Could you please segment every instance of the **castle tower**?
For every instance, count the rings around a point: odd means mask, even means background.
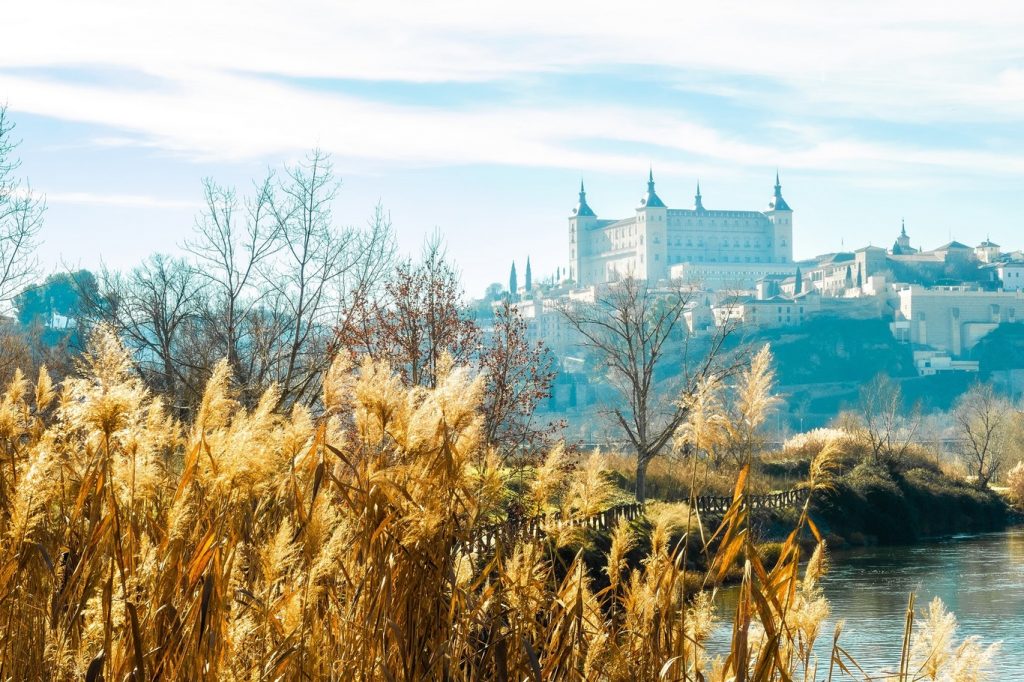
[[[773,225],[773,233],[772,245],[773,261],[781,263],[792,263],[792,221],[793,211],[782,196],[780,179],[777,171],[773,197],[769,202],[769,209],[766,213]]]
[[[637,208],[637,228],[641,237],[637,244],[637,253],[634,276],[653,282],[668,277],[668,242],[667,231],[668,227],[667,208],[656,192],[653,177],[653,170],[650,169],[646,192]]]
[[[901,232],[894,244],[891,251],[893,255],[906,255],[916,253],[917,250],[912,247],[910,243],[910,240],[905,228],[905,221],[901,219]]]
[[[698,180],[696,188],[695,203],[695,210],[698,212],[704,212],[705,209],[702,203],[702,198],[699,180]]]
[[[592,283],[593,277],[590,273],[584,272],[584,258],[589,252],[589,238],[588,231],[597,224],[597,216],[587,203],[584,185],[581,179],[578,203],[571,213],[569,220],[570,258],[567,275],[567,279],[572,280],[579,287],[587,286]]]

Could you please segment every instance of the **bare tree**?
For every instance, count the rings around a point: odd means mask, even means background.
[[[903,462],[910,447],[915,440],[921,421],[920,408],[916,405],[906,414],[904,409],[902,391],[898,383],[894,382],[888,375],[880,374],[860,390],[861,424],[862,430],[871,449],[872,456],[875,461],[896,467]]]
[[[250,197],[240,202],[235,191],[208,180],[203,184],[207,207],[197,220],[194,235],[184,246],[195,257],[197,269],[208,285],[203,307],[202,340],[197,339],[192,354],[210,366],[222,357],[229,359],[244,402],[252,404],[272,382],[281,388],[280,405],[315,402],[322,373],[328,365],[333,348],[333,329],[350,318],[357,301],[372,299],[378,292],[393,261],[394,239],[390,218],[379,204],[365,229],[339,228],[334,223],[331,209],[340,186],[327,155],[315,149],[302,164],[287,168],[279,177],[270,172]]]
[[[479,329],[466,314],[458,272],[448,263],[442,241],[436,235],[425,242],[420,263],[407,261],[398,265],[384,285],[383,295],[374,299],[362,299],[351,317],[338,331],[340,342],[353,353],[366,354],[375,359],[388,361],[409,385],[435,386],[440,361],[445,354],[457,363],[471,363],[474,359],[480,343]]]
[[[266,293],[260,282],[260,266],[281,249],[280,226],[273,213],[273,174],[268,174],[264,181],[256,186],[255,194],[240,205],[235,190],[218,185],[210,179],[204,181],[205,210],[196,220],[194,238],[185,242],[184,248],[196,258],[198,272],[208,285],[204,306],[205,328],[215,361],[226,356],[242,386],[250,386],[251,375],[245,368],[243,346],[250,345],[246,337],[246,326],[254,311],[261,303]]]
[[[358,243],[353,230],[335,228],[332,218],[332,205],[341,184],[334,174],[329,156],[319,150],[313,150],[302,163],[286,168],[286,179],[278,185],[271,205],[278,227],[281,250],[279,256],[263,267],[265,287],[270,294],[272,321],[279,322],[274,377],[282,391],[281,404],[309,401],[318,395],[319,379],[329,365],[335,328],[343,315],[342,302],[335,294],[334,282],[345,276],[354,265],[353,251]]]
[[[390,279],[395,267],[396,249],[395,236],[390,215],[379,202],[375,207],[373,214],[367,222],[365,229],[351,231],[351,263],[334,283],[338,300],[342,302],[342,307],[345,314],[341,324],[348,322],[359,301],[377,300],[384,295],[386,282]]]
[[[106,323],[113,327],[135,353],[141,376],[153,390],[166,396],[180,416],[200,398],[207,373],[205,363],[197,363],[191,348],[200,314],[200,306],[205,295],[195,269],[183,260],[156,254],[127,274],[104,270],[100,276],[100,288],[95,294],[84,289],[83,311],[93,323]]]
[[[479,360],[480,367],[487,379],[487,389],[483,405],[485,438],[505,460],[515,455],[523,455],[522,459],[529,459],[543,450],[549,438],[562,427],[561,423],[538,423],[536,412],[538,405],[549,397],[555,374],[552,357],[542,342],[531,343],[527,336],[527,325],[518,311],[506,297],[495,311],[494,324],[486,333]]]
[[[11,136],[15,125],[8,119],[6,107],[0,105],[0,304],[5,304],[28,284],[36,273],[37,261],[34,255],[45,210],[45,200],[31,191],[30,186],[15,175],[21,162],[12,156],[18,144]]]
[[[1010,442],[1014,410],[1011,403],[995,393],[990,383],[977,383],[958,399],[952,413],[958,432],[958,450],[979,488],[984,489],[997,473],[1004,462]]]
[[[692,289],[678,282],[659,289],[642,280],[628,278],[606,288],[591,304],[573,300],[562,303],[559,310],[606,370],[608,379],[622,399],[610,412],[634,449],[636,460],[636,497],[643,502],[646,492],[646,474],[650,462],[664,450],[687,419],[693,403],[687,397],[698,392],[706,382],[721,379],[735,371],[735,362],[724,362],[723,343],[734,327],[725,324],[707,339],[701,353],[691,353],[692,334],[687,333],[683,315],[693,297]]]

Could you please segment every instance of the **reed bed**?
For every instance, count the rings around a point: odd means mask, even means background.
[[[444,366],[435,389],[406,388],[385,364],[335,362],[325,378],[321,413],[298,406],[280,415],[273,388],[250,410],[238,403],[226,362],[216,367],[192,423],[180,423],[141,385],[128,353],[110,331],[96,331],[76,376],[55,387],[44,369],[32,384],[18,374],[3,393],[0,415],[0,677],[4,680],[576,680],[805,680],[861,675],[834,632],[831,661],[818,662],[811,653],[828,607],[819,588],[826,552],[806,508],[770,567],[763,564],[751,539],[745,507],[746,469],[734,483],[735,502],[717,531],[676,513],[656,515],[649,554],[638,564],[628,559],[637,539],[626,521],[613,530],[600,590],[580,554],[563,564],[565,538],[500,542],[483,555],[471,554],[476,529],[504,518],[512,494],[517,508],[564,518],[600,510],[613,493],[596,459],[573,471],[557,446],[524,486],[509,487],[508,474],[482,441],[482,381],[464,368]],[[912,636],[912,607],[904,658],[893,667],[898,679],[981,679],[988,650],[972,639],[954,647],[948,615],[935,605],[923,633]],[[703,647],[715,622],[712,591],[693,587],[686,571],[690,542],[669,545],[674,524],[700,533],[710,567],[702,582],[708,587],[739,565],[742,575],[737,612],[723,615],[733,630],[729,654],[711,661]],[[827,485],[828,453],[813,465],[810,485]],[[809,533],[818,545],[803,571],[800,538]]]

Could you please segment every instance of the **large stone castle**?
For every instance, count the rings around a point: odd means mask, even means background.
[[[710,278],[721,286],[735,280],[736,285],[748,285],[762,276],[792,272],[792,210],[782,196],[778,175],[767,211],[708,210],[703,205],[698,182],[693,209],[668,208],[656,192],[654,178],[650,172],[647,190],[633,216],[616,220],[598,218],[587,202],[584,188],[581,181],[578,204],[569,218],[570,261],[567,277],[579,287],[611,282],[630,276],[653,281],[670,278],[690,278],[704,282]]]

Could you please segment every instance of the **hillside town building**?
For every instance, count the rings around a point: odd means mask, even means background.
[[[567,299],[590,303],[628,277],[646,280],[653,291],[671,294],[674,284],[685,283],[694,295],[683,318],[691,334],[710,333],[724,325],[742,325],[752,328],[797,328],[816,317],[886,320],[895,340],[909,345],[919,375],[979,371],[979,363],[970,353],[982,338],[1003,324],[1019,324],[1024,318],[1024,252],[1005,252],[988,238],[973,247],[955,240],[928,250],[912,243],[904,221],[890,249],[871,245],[800,261],[793,261],[793,211],[784,198],[778,176],[766,211],[712,210],[705,208],[698,183],[692,208],[670,208],[656,192],[653,173],[648,174],[647,189],[633,215],[623,219],[601,219],[589,205],[582,182],[578,202],[569,219],[569,264],[537,286],[527,261],[524,287],[512,271],[509,295],[527,324],[529,338],[545,343],[571,375],[587,363],[578,336],[559,309]],[[574,405],[584,394],[582,388],[570,382],[560,389]]]

